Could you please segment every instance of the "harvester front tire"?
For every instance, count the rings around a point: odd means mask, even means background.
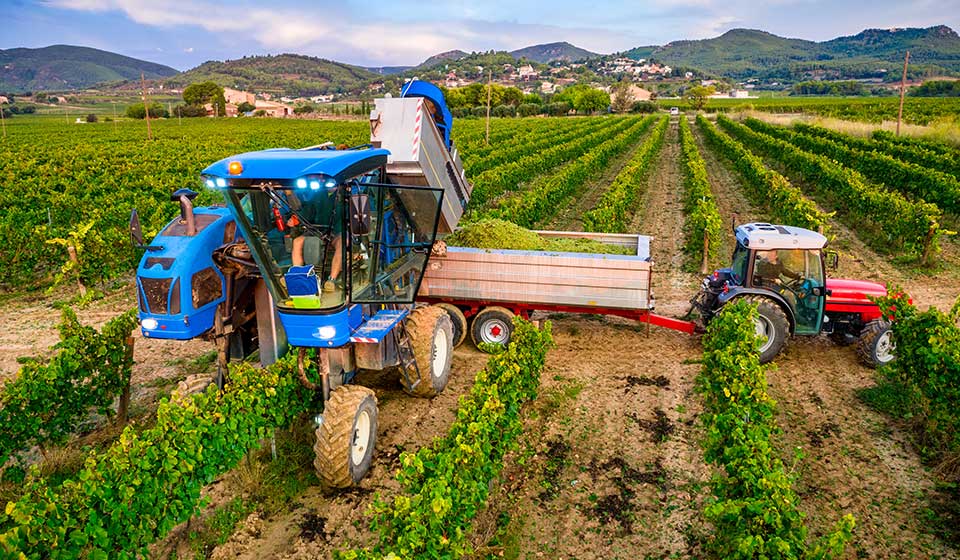
[[[344,488],[357,484],[365,476],[371,465],[376,441],[378,420],[377,400],[373,391],[365,387],[354,385],[342,385],[332,391],[323,411],[323,422],[316,430],[315,456],[314,465],[319,478],[327,486],[333,488]]]
[[[786,315],[781,307],[773,300],[767,297],[753,295],[743,298],[747,301],[757,305],[758,315],[755,319],[756,334],[761,341],[760,350],[760,363],[769,363],[782,351],[790,335],[790,326]]]
[[[447,303],[438,303],[437,307],[444,309],[447,313],[451,321],[453,337],[453,348],[459,347],[465,341],[468,331],[467,320],[462,311],[455,305]]]
[[[470,331],[473,342],[479,349],[483,350],[481,343],[488,344],[497,344],[507,347],[512,337],[513,325],[513,313],[504,307],[492,306],[484,309],[474,317]]]
[[[857,351],[858,357],[863,364],[869,367],[874,368],[893,362],[895,358],[895,346],[891,324],[887,321],[882,319],[876,319],[866,324],[857,340]]]
[[[400,377],[406,393],[416,397],[431,398],[441,393],[445,388],[449,380],[451,370],[454,344],[454,332],[452,322],[446,309],[437,306],[427,306],[414,309],[407,317],[405,326],[410,340],[417,366],[408,368],[405,375],[413,385],[409,387],[403,382],[405,378]]]

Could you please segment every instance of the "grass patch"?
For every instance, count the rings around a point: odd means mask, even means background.
[[[237,525],[254,510],[253,504],[238,497],[215,509],[213,513],[202,520],[197,529],[190,531],[188,538],[192,558],[196,560],[206,560],[217,546],[226,543],[235,530]]]

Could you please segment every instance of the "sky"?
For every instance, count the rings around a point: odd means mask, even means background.
[[[944,24],[960,31],[960,0],[770,0],[662,0],[609,2],[605,0],[553,0],[548,3],[517,0],[434,0],[427,2],[412,0],[271,1],[153,0],[2,0],[0,10],[0,49],[67,44],[93,47],[186,70],[209,60],[235,59],[243,56],[292,52],[366,66],[416,65],[435,53],[456,49],[467,51],[512,50],[535,44],[564,41],[604,55],[642,45],[661,45],[674,40],[710,38],[734,28],[762,29],[781,36],[820,40],[855,34],[866,28],[921,27]]]

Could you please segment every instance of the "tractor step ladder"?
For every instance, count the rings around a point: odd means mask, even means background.
[[[394,340],[396,344],[399,358],[404,385],[409,390],[414,390],[419,384],[421,379],[420,374],[419,367],[416,361],[409,335],[407,331],[405,317],[404,320],[399,321],[393,330]],[[416,381],[412,381],[407,370],[412,367],[417,374]]]

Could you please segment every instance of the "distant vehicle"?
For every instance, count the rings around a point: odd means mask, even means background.
[[[672,116],[677,115],[679,115],[679,108],[677,107],[671,107],[670,112],[670,113]]]

